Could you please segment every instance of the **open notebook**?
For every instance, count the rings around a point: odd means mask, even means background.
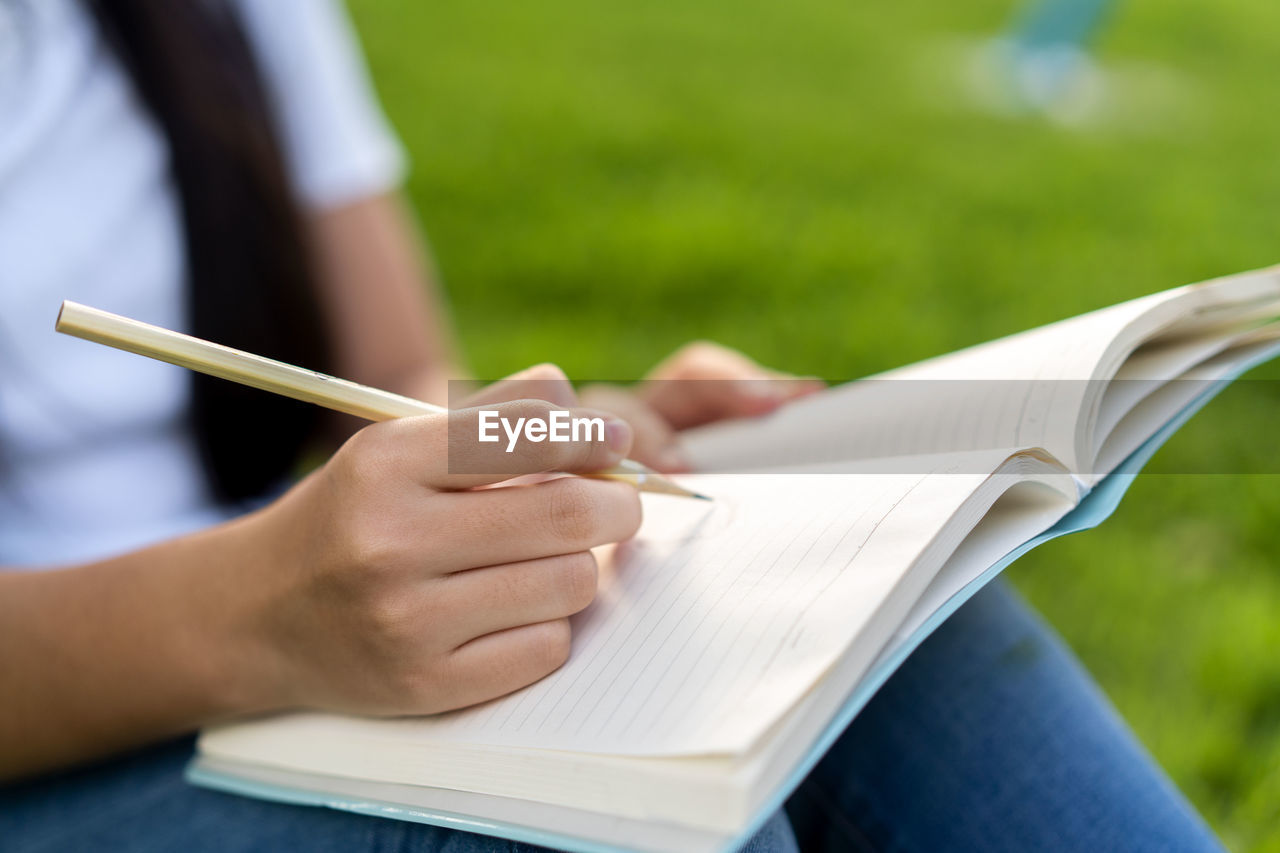
[[[709,505],[646,494],[644,523],[637,538],[602,552],[600,596],[575,621],[574,651],[565,667],[532,686],[484,705],[429,718],[379,720],[297,712],[222,726],[203,732],[190,779],[222,790],[432,823],[572,849],[719,850],[739,844],[775,809],[895,668],[950,613],[1017,556],[1052,536],[1094,525],[1113,509],[1131,478],[1161,442],[1227,381],[1280,349],[1280,270],[1272,269],[1170,290],[861,381],[800,401],[766,419],[707,427],[688,436],[687,449],[705,473],[687,477],[687,485],[716,497]]]

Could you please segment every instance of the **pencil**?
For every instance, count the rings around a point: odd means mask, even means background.
[[[446,408],[246,352],[69,301],[63,301],[55,326],[56,331],[260,389],[374,421],[446,412]],[[688,490],[634,460],[623,460],[618,466],[583,476],[627,482],[642,491],[710,500],[707,496]]]

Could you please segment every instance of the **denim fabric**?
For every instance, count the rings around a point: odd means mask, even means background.
[[[1202,821],[1141,748],[1059,639],[1003,585],[993,584],[955,614],[895,674],[780,811],[743,848],[751,853],[789,853],[796,850],[847,851],[1202,851],[1222,849]],[[13,851],[113,850],[146,852],[161,851],[436,851],[474,853],[534,848],[456,831],[323,809],[270,803],[191,787],[180,776],[193,747],[189,738],[103,764],[0,790],[0,847]]]
[[[1197,813],[1152,760],[1059,637],[1004,584],[996,582],[960,609],[910,657],[851,725],[786,804],[801,850],[863,851],[1203,851],[1223,849]]]

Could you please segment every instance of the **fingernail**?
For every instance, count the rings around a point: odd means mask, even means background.
[[[605,438],[607,446],[614,452],[623,455],[630,449],[633,435],[630,425],[620,418],[610,417],[605,420]]]

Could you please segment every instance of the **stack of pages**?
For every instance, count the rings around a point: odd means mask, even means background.
[[[646,494],[644,525],[635,539],[601,552],[601,588],[596,603],[576,617],[573,654],[562,669],[521,691],[477,707],[428,718],[382,720],[303,712],[230,724],[203,732],[190,778],[199,784],[250,795],[425,822],[570,849],[723,850],[741,843],[775,810],[896,667],[937,625],[1013,559],[1048,538],[1094,525],[1111,512],[1132,477],[1163,440],[1229,380],[1280,350],[1280,268],[1169,290],[840,387],[794,403],[769,418],[711,426],[688,436],[687,450],[703,472],[680,482],[716,498],[709,504]]]

